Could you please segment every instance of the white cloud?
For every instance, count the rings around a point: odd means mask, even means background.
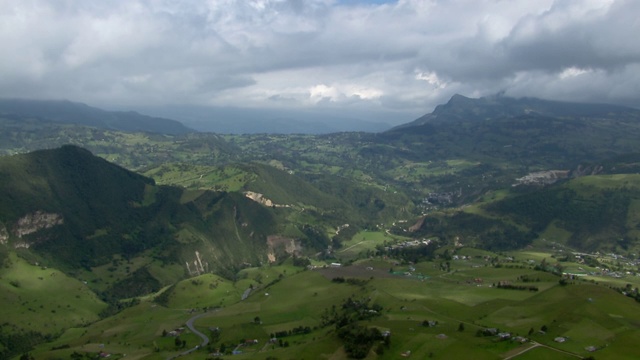
[[[328,86],[324,84],[319,84],[311,87],[309,90],[309,98],[311,102],[317,104],[318,102],[326,100],[335,102],[342,101],[349,99],[353,100],[355,98],[363,100],[372,100],[380,98],[383,94],[381,90],[374,88],[362,86],[355,84],[336,85]]]
[[[441,80],[435,72],[428,72],[416,71],[416,79],[425,81],[426,82],[431,85],[436,89],[442,89],[446,87],[447,83]]]
[[[574,77],[582,75],[590,72],[591,70],[590,69],[586,69],[575,67],[572,66],[565,69],[559,74],[560,79],[565,79]]]
[[[324,100],[334,101],[338,100],[341,94],[336,87],[324,85],[325,84],[321,84],[313,86],[309,90],[309,97],[312,102],[317,103]]]

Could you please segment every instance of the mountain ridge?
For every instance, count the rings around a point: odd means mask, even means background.
[[[153,117],[140,114],[134,111],[109,111],[90,106],[83,103],[74,102],[67,100],[48,100],[14,99],[0,98],[0,114],[28,116],[59,123],[75,124],[113,130],[150,132],[155,133],[175,135],[185,134],[194,131],[178,121],[159,117]]]

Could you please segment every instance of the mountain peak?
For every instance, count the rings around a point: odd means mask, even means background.
[[[435,123],[471,121],[482,121],[494,119],[518,117],[526,115],[534,115],[549,117],[603,118],[618,118],[632,114],[638,114],[640,110],[618,105],[590,103],[579,103],[558,101],[527,97],[517,98],[505,96],[504,91],[494,95],[478,98],[471,98],[458,94],[453,95],[446,104],[438,105],[432,113],[423,116],[410,123],[398,126],[390,130],[406,129],[431,123]]]
[[[455,93],[450,99],[447,104],[454,104],[463,102],[467,102],[474,99]]]

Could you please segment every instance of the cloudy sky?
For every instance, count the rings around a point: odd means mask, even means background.
[[[503,91],[512,96],[533,96],[551,99],[607,102],[640,107],[640,0],[521,0],[156,0],[0,0],[0,97],[69,99],[109,108],[181,104],[305,110],[338,109],[343,112],[394,114],[400,123],[425,114],[457,92],[474,98]]]

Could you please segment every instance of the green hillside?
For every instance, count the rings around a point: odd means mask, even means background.
[[[506,217],[519,224],[523,224],[543,237],[550,228],[563,230],[568,236],[548,240],[563,242],[570,247],[585,251],[598,251],[622,253],[639,251],[640,215],[637,208],[640,204],[640,175],[619,174],[617,175],[597,175],[580,177],[561,185],[524,194],[518,194],[485,207],[488,212],[502,217]]]
[[[409,213],[413,208],[413,203],[407,195],[394,193],[374,185],[358,183],[347,178],[325,174],[313,174],[297,173],[266,164],[253,162],[248,164],[234,163],[228,165],[214,166],[191,165],[182,163],[171,163],[148,169],[143,173],[159,183],[181,186],[195,190],[210,189],[220,191],[252,192],[262,195],[265,200],[269,200],[276,207],[284,207],[315,212],[316,221],[334,227],[348,222],[360,225],[388,221],[403,213]],[[291,222],[303,221],[292,218]]]
[[[111,263],[114,272],[126,268],[123,278],[106,281],[113,285],[111,292],[119,298],[156,290],[164,284],[159,267],[181,264],[180,278],[190,272],[183,263],[195,261],[197,251],[202,254],[197,272],[204,272],[205,263],[209,265],[208,271],[227,271],[242,264],[266,261],[267,236],[277,233],[275,217],[271,210],[237,193],[205,192],[190,195],[183,189],[155,185],[152,180],[128,171],[92,155],[86,150],[72,146],[65,146],[59,149],[0,158],[0,220],[3,243],[16,248],[24,248],[42,263],[81,274]],[[152,284],[149,288],[139,287],[136,283]],[[156,259],[153,261],[133,261],[140,258]]]
[[[394,266],[395,260],[381,256],[356,262],[351,266],[311,270],[295,267],[288,263],[276,266],[243,269],[239,274],[240,280],[234,283],[212,275],[203,275],[177,283],[160,304],[145,301],[113,317],[95,323],[83,329],[71,329],[51,343],[37,347],[32,353],[38,359],[50,357],[66,358],[75,353],[91,357],[105,351],[115,358],[165,359],[195,347],[203,341],[183,325],[187,320],[196,316],[195,327],[209,338],[209,344],[181,357],[189,359],[205,359],[213,357],[246,359],[301,358],[333,358],[395,359],[405,357],[442,359],[461,358],[500,359],[512,356],[516,359],[528,359],[527,348],[536,347],[534,354],[550,359],[595,357],[599,359],[633,358],[636,353],[632,339],[639,334],[637,302],[610,288],[613,283],[603,278],[577,280],[562,284],[556,275],[534,268],[544,262],[540,259],[532,260],[530,254],[517,252],[506,256],[463,247],[452,253],[466,259],[450,260],[450,270],[436,267],[443,259]],[[525,291],[495,287],[500,282],[525,287]],[[624,280],[636,287],[639,281],[631,277]],[[241,300],[241,295],[252,288],[246,299]],[[489,266],[484,259],[488,256],[493,259]],[[399,274],[389,272],[389,267],[394,267]],[[502,340],[499,334],[508,334]]]
[[[629,254],[636,253],[640,250],[640,175],[630,174],[616,174],[612,175],[592,175],[575,178],[560,184],[544,187],[518,187],[497,197],[487,196],[483,201],[460,210],[431,214],[424,219],[414,236],[437,236],[452,242],[457,238],[465,244],[483,247],[494,250],[519,249],[531,244],[535,240],[543,240],[561,244],[577,251]]]
[[[4,257],[0,258],[0,305],[0,317],[3,321],[0,325],[0,358],[4,359],[11,354],[28,351],[33,345],[53,338],[69,328],[87,325],[99,319],[99,314],[108,307],[89,287],[79,280],[72,278],[58,270],[27,261],[13,253],[6,253],[3,248]]]

